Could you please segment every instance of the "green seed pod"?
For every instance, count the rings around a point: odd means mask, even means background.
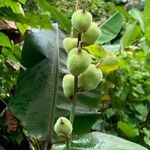
[[[54,130],[58,136],[62,136],[67,137],[72,133],[73,128],[71,123],[68,119],[64,117],[60,117],[60,119],[59,117],[54,126]]]
[[[74,76],[70,74],[68,74],[63,77],[63,82],[62,83],[63,89],[65,96],[69,98],[69,97],[73,96],[74,90]]]
[[[82,34],[82,42],[86,45],[90,45],[96,42],[96,41],[101,35],[101,31],[98,27],[96,23],[92,22],[89,29],[88,30],[88,31]]]
[[[79,39],[75,38],[68,37],[63,40],[63,45],[67,53],[74,48],[77,47],[78,41],[78,40]]]
[[[79,31],[81,33],[86,32],[89,28],[92,21],[92,17],[91,13],[90,13],[86,11],[85,12],[82,10],[77,10],[77,11],[73,13],[71,20],[73,27]]]
[[[91,62],[91,58],[89,54],[84,50],[81,50],[79,53],[78,48],[75,48],[71,50],[68,55],[67,63],[67,67],[71,74],[75,76],[78,76],[86,70],[89,66]]]
[[[100,71],[95,65],[91,64],[85,72],[79,76],[79,80],[78,84],[80,89],[83,90],[87,91],[95,89],[100,82],[103,76],[102,75],[101,69]]]

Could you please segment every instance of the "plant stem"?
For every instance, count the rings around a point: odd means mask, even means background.
[[[79,33],[78,36],[78,44],[77,45],[79,54],[81,51],[81,45],[82,47],[81,36],[83,34]]]
[[[74,78],[74,93],[73,98],[71,102],[71,106],[70,117],[70,121],[73,126],[74,121],[75,111],[77,97],[78,87],[78,76]]]
[[[79,8],[79,0],[76,0],[75,10],[78,10]]]
[[[66,140],[66,150],[69,150],[70,148],[70,144],[69,140]]]
[[[0,99],[0,101],[1,101],[5,104],[6,108],[8,106],[6,102],[2,99]]]
[[[75,114],[76,103],[77,99],[78,87],[78,76],[74,76],[74,91],[73,98],[71,100],[71,104],[70,117],[70,121],[72,125],[73,126]],[[81,33],[79,33],[78,36],[78,43],[77,48],[78,46],[78,52],[81,52]],[[68,138],[66,141],[66,150],[69,150],[70,148],[70,142]]]
[[[103,61],[103,59],[101,60],[96,64],[96,68],[99,68],[101,64]]]
[[[75,77],[74,78],[74,91],[73,98],[71,100],[71,104],[70,117],[70,121],[72,125],[73,126],[75,114],[75,110],[77,97],[78,89],[78,76],[77,76]],[[69,150],[70,148],[70,143],[68,138],[66,141],[66,150]]]

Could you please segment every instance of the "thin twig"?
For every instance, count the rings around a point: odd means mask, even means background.
[[[74,121],[75,111],[76,104],[78,89],[78,76],[76,77],[74,77],[74,93],[73,98],[71,104],[71,108],[70,117],[70,121],[73,126]]]
[[[75,10],[78,10],[79,8],[79,0],[76,0]]]
[[[70,148],[70,143],[68,139],[66,141],[66,150],[69,150]]]
[[[88,0],[85,0],[85,2],[83,6],[83,13],[85,13],[87,6]]]
[[[81,39],[81,35],[83,34],[79,33],[78,36],[78,43],[77,48],[78,46],[78,51],[80,54],[81,50],[81,43],[82,45]]]
[[[2,99],[0,99],[0,101],[4,103],[6,107],[7,106],[8,106],[6,102]]]
[[[101,64],[103,61],[103,59],[101,60],[96,64],[96,68],[99,68]]]

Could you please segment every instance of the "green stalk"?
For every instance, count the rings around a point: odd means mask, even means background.
[[[76,77],[74,77],[74,91],[73,98],[71,100],[71,104],[70,117],[70,121],[73,126],[75,114],[75,110],[76,104],[78,89],[78,76]],[[66,150],[70,150],[70,142],[68,138],[66,141]]]
[[[66,150],[70,150],[70,144],[69,140],[66,140]]]
[[[74,91],[73,98],[71,100],[71,104],[70,117],[70,121],[72,125],[73,126],[75,114],[76,103],[77,99],[78,87],[78,76],[74,76]],[[81,33],[79,33],[78,36],[78,52],[81,52]],[[66,150],[70,150],[70,142],[68,138],[66,141]],[[78,4],[78,1],[77,2]]]
[[[75,111],[77,97],[78,87],[78,76],[74,78],[74,93],[73,98],[71,102],[71,106],[70,117],[70,121],[73,126],[74,121]]]

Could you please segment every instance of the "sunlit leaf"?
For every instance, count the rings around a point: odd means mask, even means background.
[[[116,6],[115,9],[121,14],[122,14],[125,19],[130,21],[131,22],[135,21],[134,20],[130,15],[125,9],[124,7],[120,6]]]
[[[145,31],[143,19],[142,13],[138,10],[136,9],[131,9],[130,14],[133,18],[139,22],[141,29],[143,32]]]
[[[19,7],[18,3],[12,0],[2,0],[4,1],[0,2],[0,7],[10,7],[13,13],[17,14],[21,13],[20,7]]]
[[[110,41],[116,37],[120,31],[123,21],[123,20],[122,16],[118,13],[116,13],[112,16],[102,24],[100,28],[102,32],[102,36],[100,37],[99,38],[97,41],[98,44],[101,44],[106,43]]]
[[[144,24],[145,28],[145,36],[148,41],[150,41],[150,18],[149,17],[150,11],[149,7],[150,9],[150,1],[148,0],[146,0],[145,3],[143,15]]]
[[[13,13],[11,9],[6,7],[5,7],[1,9],[0,10],[0,19],[5,20],[3,19],[7,18],[7,20],[14,21],[14,22],[22,24],[22,25],[21,30],[23,33],[24,31],[24,29],[22,27],[25,27],[27,25],[31,27],[36,27],[40,28],[39,27],[48,29],[52,28],[52,25],[50,21],[50,16],[47,14],[37,12],[35,13],[28,11],[25,12],[25,15],[18,13],[20,14],[17,14]],[[5,13],[2,12],[6,11],[5,12]]]
[[[121,132],[121,133],[127,137],[127,138],[132,139],[138,136],[139,136],[139,130],[136,128],[132,126],[132,124],[121,121],[119,121],[117,125],[117,127]]]
[[[11,44],[9,38],[4,34],[0,32],[0,46],[11,47]]]
[[[124,32],[121,40],[121,44],[123,48],[125,48],[137,40],[137,38],[141,35],[141,31],[139,26],[138,26],[136,22],[135,22],[131,24],[127,24],[126,27],[125,32]]]
[[[107,56],[109,53],[110,55],[110,52],[106,50],[101,46],[96,44],[91,45],[86,47],[83,47],[91,53],[91,54],[97,58],[101,58]]]
[[[17,28],[18,28],[22,35],[23,35],[28,28],[28,25],[20,23],[16,23]]]
[[[52,28],[52,25],[50,21],[50,16],[48,14],[40,13],[36,13],[38,14],[30,12],[25,12],[25,14],[24,18],[19,21],[23,24],[31,25],[29,26],[34,27],[40,27],[49,29]],[[18,19],[20,19],[19,17]]]
[[[103,72],[107,74],[114,70],[115,70],[119,67],[119,63],[118,58],[114,55],[109,55],[105,57],[104,57],[100,66],[100,68]]]
[[[65,16],[61,13],[63,12],[59,12],[55,7],[55,6],[52,5],[44,0],[36,0],[36,1],[42,10],[43,9],[45,11],[49,11],[53,17],[57,20],[66,31],[70,32],[71,30],[71,23],[69,19]]]
[[[2,53],[3,55],[11,60],[17,62],[15,61],[20,61],[21,51],[20,47],[19,47],[16,45],[12,45],[11,48],[3,47],[2,49]]]

